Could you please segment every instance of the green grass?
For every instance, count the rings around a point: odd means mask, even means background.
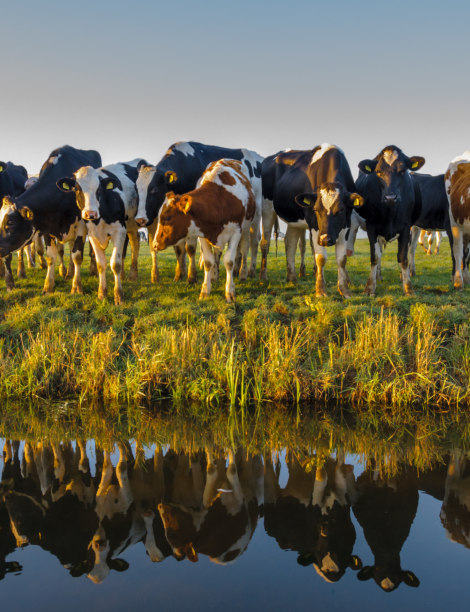
[[[396,261],[396,242],[388,246],[383,258],[383,281],[378,284],[375,299],[362,294],[369,271],[369,247],[364,239],[356,243],[356,255],[348,261],[353,297],[345,302],[337,292],[334,250],[330,248],[326,276],[329,298],[315,298],[312,255],[308,254],[308,275],[294,284],[285,284],[285,258],[281,241],[277,258],[272,244],[269,262],[269,283],[251,279],[243,283],[236,281],[237,304],[224,303],[224,270],[209,299],[198,301],[199,287],[173,282],[175,258],[171,250],[159,255],[161,283],[151,284],[149,247],[143,243],[139,263],[139,279],[136,283],[124,282],[125,305],[116,307],[109,299],[101,303],[97,298],[98,280],[88,276],[88,256],[85,262],[83,277],[84,296],[70,295],[71,283],[57,276],[55,294],[45,298],[41,294],[45,270],[27,270],[28,279],[16,282],[16,289],[10,294],[3,293],[0,305],[0,397],[7,398],[78,396],[81,400],[93,398],[131,402],[163,398],[242,406],[266,400],[288,402],[326,400],[356,405],[386,404],[394,407],[448,405],[466,407],[470,402],[470,358],[469,289],[457,294],[451,286],[451,261],[448,241],[444,239],[439,256],[428,257],[421,250],[417,252],[417,279],[413,279],[415,296],[404,297]],[[108,273],[108,291],[112,297],[113,279]]]

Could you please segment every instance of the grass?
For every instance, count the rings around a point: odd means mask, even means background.
[[[264,401],[299,403],[315,400],[328,401],[359,407],[383,404],[396,408],[432,406],[464,408],[470,404],[470,322],[469,289],[457,294],[451,286],[451,261],[448,241],[444,239],[439,256],[428,257],[421,250],[416,253],[418,278],[414,280],[415,296],[404,297],[396,261],[396,242],[388,246],[383,258],[383,280],[378,285],[375,299],[362,294],[369,270],[368,242],[362,239],[356,243],[356,255],[348,261],[353,297],[345,302],[337,292],[333,249],[325,272],[329,298],[315,298],[312,256],[308,255],[308,275],[294,284],[285,284],[285,258],[281,241],[277,258],[272,244],[269,262],[269,281],[236,281],[237,303],[227,305],[224,300],[224,270],[209,299],[198,301],[199,287],[173,282],[175,260],[172,250],[159,255],[161,283],[151,284],[149,247],[142,243],[138,282],[124,282],[125,305],[115,307],[111,300],[97,300],[98,280],[88,275],[87,256],[83,276],[84,295],[69,295],[71,283],[58,276],[54,296],[41,296],[45,270],[29,270],[27,280],[16,281],[16,289],[10,294],[3,293],[0,305],[0,398],[61,398],[76,395],[82,402],[95,398],[131,402],[169,398],[174,401],[191,400],[215,406],[225,404],[239,407]],[[112,296],[112,274],[107,277]]]

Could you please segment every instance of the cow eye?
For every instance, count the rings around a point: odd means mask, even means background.
[[[158,189],[157,188],[153,188],[150,193],[153,194],[157,193]]]

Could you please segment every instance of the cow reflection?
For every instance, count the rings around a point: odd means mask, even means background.
[[[5,506],[0,503],[0,580],[3,580],[8,573],[18,573],[22,571],[22,567],[17,561],[6,561],[6,557],[13,553],[16,549],[17,545],[17,541],[10,528],[10,518]],[[13,450],[10,441],[6,441],[3,451],[3,466],[0,490],[0,499],[2,499],[4,493],[8,490],[16,472],[20,472],[19,458],[18,457],[19,443],[15,442]]]
[[[360,559],[352,554],[356,536],[355,530],[350,515],[349,495],[354,486],[353,467],[345,464],[343,453],[339,452],[337,462],[328,456],[324,461],[318,457],[320,465],[315,469],[309,471],[310,462],[300,463],[294,452],[288,452],[286,459],[289,475],[287,485],[283,490],[279,486],[279,470],[274,467],[271,459],[266,459],[265,484],[265,503],[264,507],[265,527],[268,535],[274,537],[282,549],[293,550],[299,553],[297,560],[301,566],[312,565],[318,574],[327,582],[338,582],[348,569],[359,570],[362,566]]]
[[[444,528],[449,539],[470,548],[470,476],[464,477],[466,465],[466,460],[463,453],[458,450],[454,450],[451,454],[446,477],[444,498],[440,514],[441,521]]]
[[[160,503],[159,510],[164,523],[166,537],[177,558],[187,557],[191,562],[197,562],[199,554],[207,555],[213,562],[224,564],[234,562],[246,549],[256,528],[258,517],[258,499],[262,496],[263,466],[260,456],[241,451],[235,456],[232,450],[228,450],[228,465],[227,469],[225,455],[221,453],[215,461],[211,450],[206,450],[205,485],[202,467],[204,457],[194,457],[189,466],[189,456],[179,455],[174,478],[171,503]]]
[[[379,470],[367,469],[357,480],[357,499],[353,506],[353,512],[364,533],[365,538],[374,556],[374,566],[364,566],[358,575],[358,580],[365,581],[371,578],[386,592],[394,591],[402,582],[411,587],[419,587],[419,581],[413,572],[402,569],[400,553],[409,533],[417,511],[419,497],[417,485],[408,466],[400,465],[396,477],[381,477]]]

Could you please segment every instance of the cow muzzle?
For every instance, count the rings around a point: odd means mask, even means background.
[[[325,247],[331,246],[335,243],[334,242],[331,237],[327,234],[324,234],[319,237],[319,245]]]
[[[146,223],[147,225],[147,220],[144,218],[136,218],[135,220],[136,224],[140,226],[141,227],[145,227]]]
[[[398,197],[397,194],[389,194],[383,196],[383,202],[389,204],[394,203],[398,201]]]
[[[98,213],[93,211],[84,211],[83,214],[83,218],[86,220],[95,220],[99,218],[98,215]]]

